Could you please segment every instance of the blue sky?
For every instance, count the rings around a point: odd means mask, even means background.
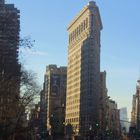
[[[136,84],[137,79],[140,77],[140,48],[139,44],[140,40],[140,8],[140,0],[96,0],[96,2],[99,7],[103,25],[101,40],[101,70],[107,70],[107,81],[108,93],[113,99],[117,101],[119,107],[128,106],[129,115],[131,110],[132,96],[135,92]],[[42,84],[46,65],[51,64],[63,65],[67,65],[67,48],[68,44],[67,27],[69,23],[73,18],[88,2],[88,0],[55,0],[57,1],[49,0],[7,0],[7,3],[13,3],[20,9],[21,21],[21,36],[30,36],[35,42],[35,46],[32,51],[28,50],[24,51],[24,60],[26,67],[33,70],[37,73],[39,78],[40,84]]]

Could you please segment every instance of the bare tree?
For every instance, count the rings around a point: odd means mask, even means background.
[[[31,105],[36,97],[40,93],[40,87],[38,85],[36,81],[36,75],[32,71],[27,71],[28,70],[22,69],[22,71],[21,71],[21,81],[20,81],[20,94],[15,94],[14,97],[9,95],[10,93],[9,92],[11,90],[11,88],[13,88],[16,87],[16,82],[14,81],[14,78],[12,78],[8,80],[0,81],[1,89],[2,89],[2,85],[3,87],[8,87],[6,89],[3,89],[3,92],[2,91],[0,96],[1,96],[1,100],[3,98],[3,102],[1,102],[0,107],[1,107],[1,112],[0,113],[5,117],[5,120],[3,121],[3,123],[0,124],[1,128],[0,132],[1,132],[1,135],[3,135],[1,136],[4,140],[6,140],[8,137],[12,136],[15,132],[17,132],[17,131],[20,132],[20,131],[23,131],[23,128],[22,127],[23,116],[25,112],[25,108],[30,105]],[[5,94],[5,93],[9,93],[9,94]],[[3,96],[2,93],[4,93]],[[11,118],[10,116],[12,116]],[[5,101],[4,101],[5,98]]]

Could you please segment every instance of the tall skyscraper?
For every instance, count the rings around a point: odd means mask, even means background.
[[[18,96],[19,97],[20,76],[20,66],[18,62],[18,53],[19,33],[20,29],[19,18],[19,10],[16,8],[15,8],[13,4],[5,4],[4,0],[0,0],[0,122],[6,122],[15,119],[16,115],[17,97]]]
[[[50,129],[52,133],[60,133],[62,128],[60,127],[62,127],[65,120],[65,113],[66,89],[67,72],[67,68],[65,67],[59,67],[58,69],[57,65],[49,65],[48,67],[47,65],[45,77],[44,91],[46,95],[47,109],[47,128],[49,131]],[[55,130],[54,128],[55,126]]]
[[[100,46],[101,48],[100,41],[100,32],[102,29],[102,24],[98,7],[94,1],[90,1],[82,10],[73,20],[68,27],[69,40],[68,49],[68,64],[67,81],[67,85],[66,108],[66,116],[65,120],[67,124],[71,124],[75,133],[79,134],[86,134],[90,129],[94,129],[94,128],[99,121],[99,109],[100,87]]]

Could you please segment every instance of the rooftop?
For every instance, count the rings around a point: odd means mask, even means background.
[[[90,6],[94,6],[96,3],[92,0],[90,1],[89,1],[87,5]]]
[[[94,1],[92,0],[90,0],[86,6],[84,6],[84,7],[74,18],[70,23],[68,26],[67,30],[69,30],[71,27],[79,18],[87,9],[90,9],[95,8],[97,11],[97,13],[99,17],[100,22],[99,20],[100,24],[102,30],[102,24],[100,16],[98,7]]]

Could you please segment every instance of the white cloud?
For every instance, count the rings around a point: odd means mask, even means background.
[[[31,48],[20,48],[19,51],[19,53],[26,55],[29,55],[27,56],[31,55],[35,56],[33,55],[38,56],[47,56],[47,53],[42,51],[30,49]]]

